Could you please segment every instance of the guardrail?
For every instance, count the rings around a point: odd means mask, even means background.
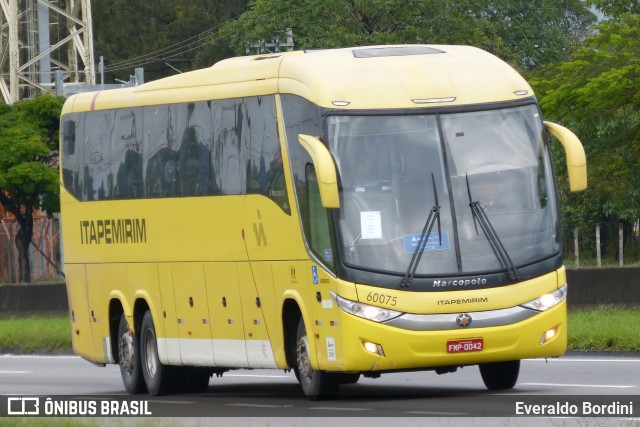
[[[640,306],[640,267],[627,267],[625,268],[584,268],[567,270],[567,280],[569,284],[568,303],[570,308],[592,305],[610,305]],[[68,311],[68,303],[65,283],[58,283],[40,284],[8,284],[0,285],[0,314],[32,312]]]

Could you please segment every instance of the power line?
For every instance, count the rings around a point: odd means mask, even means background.
[[[207,33],[211,32],[215,29],[208,29],[199,34],[172,45],[147,54],[115,63],[105,68],[105,71],[110,71],[114,69],[121,69],[134,64],[144,63],[144,62],[154,58],[163,54],[175,52],[196,42],[190,40],[196,39]]]
[[[240,14],[222,23],[193,36],[167,47],[140,56],[115,63],[104,67],[104,72],[116,71],[128,68],[133,68],[137,66],[174,58],[180,55],[214,42],[219,39],[212,37],[206,37],[210,34],[212,34],[224,25],[238,18]]]

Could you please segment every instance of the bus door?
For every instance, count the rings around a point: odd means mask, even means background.
[[[237,268],[236,264],[232,262],[205,263],[204,267],[211,322],[211,333],[213,340],[213,348],[215,364],[221,367],[250,367],[247,361],[246,352],[246,345],[244,337],[244,326]]]
[[[110,335],[109,320],[109,303],[113,288],[117,289],[121,292],[126,292],[128,280],[127,269],[125,264],[87,264],[85,268],[88,292],[89,316],[91,323],[93,342],[93,350],[95,357],[91,360],[107,363],[113,363],[112,346]],[[134,327],[131,323],[129,327]]]
[[[85,266],[81,264],[67,264],[66,266],[68,301],[72,332],[72,344],[75,353],[93,361],[93,345],[91,325],[91,319],[89,311],[89,299],[85,271]]]
[[[273,291],[273,280],[270,262],[249,262],[238,263],[238,280],[239,278],[245,329],[246,351],[248,363],[251,368],[276,368],[272,344],[267,326],[266,319],[275,322],[281,322],[281,316],[277,314],[274,302]]]
[[[205,277],[203,265],[199,263],[172,263],[173,283],[181,357],[183,365],[204,366],[214,366],[213,344],[211,334],[209,307],[205,282]]]

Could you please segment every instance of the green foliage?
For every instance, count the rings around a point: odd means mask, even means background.
[[[431,0],[376,0],[372,1],[354,0],[295,0],[284,2],[277,0],[255,0],[250,5],[250,9],[234,21],[225,25],[221,34],[229,38],[237,53],[244,54],[247,45],[263,40],[286,39],[288,29],[292,30],[296,49],[328,48],[361,45],[404,43],[467,44],[484,48],[524,69],[535,68],[543,64],[565,58],[595,18],[580,0],[543,0],[535,3],[507,0],[482,1],[478,0],[449,1]]]
[[[596,27],[596,32],[586,40],[585,45],[573,53],[568,61],[548,66],[533,74],[530,81],[536,92],[545,116],[566,125],[575,131],[584,144],[588,162],[589,188],[582,194],[569,194],[561,179],[560,185],[563,220],[571,227],[579,226],[583,235],[592,235],[596,223],[611,223],[617,231],[617,222],[633,223],[640,215],[640,15],[626,14],[615,20],[604,21]],[[564,174],[564,167],[559,161],[556,167],[560,174]]]
[[[93,0],[92,11],[96,61],[101,56],[105,57],[108,72],[106,82],[111,83],[113,78],[127,80],[134,72],[134,67],[144,67],[146,81],[175,74],[175,68],[183,71],[210,66],[217,61],[232,55],[227,46],[214,38],[213,33],[208,31],[239,14],[246,9],[247,0]]]
[[[608,16],[615,17],[628,13],[640,14],[640,0],[587,0],[587,5],[594,6]]]
[[[58,150],[59,128],[59,120],[64,99],[59,97],[51,96],[36,96],[38,97],[25,101],[20,101],[14,104],[13,108],[17,110],[20,121],[24,123],[31,123],[38,133],[45,141],[48,147],[52,151]]]
[[[42,209],[50,216],[59,211],[59,177],[57,169],[53,167],[57,153],[54,149],[57,145],[58,122],[64,99],[50,95],[43,95],[33,99],[19,102],[11,106],[3,105],[0,109],[0,202],[6,210],[13,214],[20,226],[15,241],[19,256],[20,281],[30,282],[29,257],[29,247],[31,243],[33,231],[33,212]]]
[[[48,95],[44,95],[31,100],[20,101],[12,106],[3,105],[0,110],[0,203],[20,220],[26,210],[47,208],[47,214],[53,214],[59,210],[59,184],[58,171],[50,166],[52,151],[57,145],[58,123],[64,99]]]

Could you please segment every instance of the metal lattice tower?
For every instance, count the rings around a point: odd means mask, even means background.
[[[0,62],[2,77],[0,81],[0,91],[6,103],[11,104],[20,99],[33,97],[38,93],[55,91],[55,75],[64,82],[91,85],[95,84],[95,73],[91,11],[91,0],[0,0],[1,11],[0,18]]]

